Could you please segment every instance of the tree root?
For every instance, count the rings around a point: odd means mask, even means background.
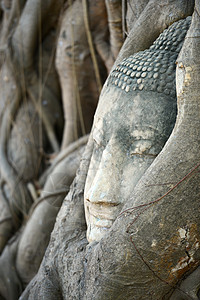
[[[83,137],[72,143],[66,148],[60,152],[57,156],[52,162],[51,166],[43,173],[39,180],[40,185],[43,186],[49,175],[52,174],[53,171],[58,164],[73,152],[75,151],[87,143],[89,136],[90,135],[87,135]]]
[[[123,25],[122,18],[122,5],[121,0],[114,1],[110,0],[106,0],[106,4],[108,15],[108,24],[110,35],[110,48],[111,56],[112,54],[114,60],[116,59],[119,52],[121,48],[123,43],[122,30],[122,23]]]
[[[54,130],[53,127],[54,123],[53,125],[48,118],[44,110],[41,109],[41,105],[39,104],[38,105],[37,99],[40,97],[37,97],[36,93],[34,88],[30,88],[29,86],[28,90],[28,94],[29,94],[32,101],[38,114],[41,119],[46,131],[46,133],[48,137],[53,151],[57,153],[59,152],[60,147]],[[48,96],[49,102],[53,96],[51,92],[50,94],[50,90],[49,92],[46,87],[45,88],[46,92],[48,91]],[[39,103],[42,101],[40,99]]]
[[[18,176],[13,168],[8,161],[7,152],[7,145],[11,130],[11,126],[16,114],[16,112],[19,106],[20,97],[19,93],[15,92],[15,97],[13,97],[13,101],[7,106],[5,111],[2,117],[0,132],[0,156],[1,174],[2,178],[6,183],[8,187],[10,195],[9,200],[10,209],[13,216],[13,220],[15,220],[16,225],[20,223],[20,214],[26,215],[27,214],[32,203],[32,200],[29,193]]]
[[[18,273],[24,284],[28,283],[36,273],[38,269],[46,248],[49,241],[51,231],[53,228],[56,217],[64,198],[68,191],[72,181],[75,177],[76,171],[80,162],[81,155],[84,149],[83,145],[81,149],[76,149],[62,160],[54,169],[50,176],[47,179],[41,196],[33,206],[30,211],[29,217],[21,237],[18,250],[16,265]]]
[[[23,287],[19,277],[16,270],[15,265],[16,255],[18,247],[19,239],[19,234],[18,234],[8,243],[0,257],[0,270],[3,270],[3,272],[0,272],[0,292],[5,299],[8,300],[17,300],[19,296],[22,292],[23,291]]]
[[[3,194],[2,190],[0,190],[0,254],[1,254],[7,242],[12,235],[14,231],[14,226],[11,213],[10,212],[9,206]]]
[[[89,18],[88,13],[87,0],[82,0],[83,12],[84,21],[85,25],[86,33],[88,41],[90,51],[92,59],[96,79],[99,92],[99,94],[100,94],[102,87],[101,79],[99,70],[99,66],[98,65],[96,56],[93,42],[92,37],[91,30],[90,32]]]

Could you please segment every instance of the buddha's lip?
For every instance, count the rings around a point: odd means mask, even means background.
[[[90,201],[87,197],[85,200],[91,204],[98,205],[102,205],[102,204],[106,206],[112,206],[110,207],[114,206],[117,206],[121,204],[120,202],[116,202],[106,201]]]
[[[109,229],[112,225],[114,221],[114,219],[98,219],[97,217],[93,216],[94,217],[98,220],[96,223],[92,222],[91,225],[92,223],[92,227],[101,228]]]
[[[104,221],[108,221],[112,222],[117,218],[113,217],[109,217],[111,218],[106,217],[105,219],[105,217],[100,219],[100,216],[96,216],[98,215],[96,214],[92,211],[90,209],[90,215],[96,219],[98,219],[98,220],[103,222]]]
[[[115,220],[119,212],[118,206],[119,204],[114,203],[114,205],[109,203],[109,204],[103,202],[99,203],[95,203],[87,200],[87,204],[86,205],[88,209],[89,215],[94,218],[99,220],[112,222]]]

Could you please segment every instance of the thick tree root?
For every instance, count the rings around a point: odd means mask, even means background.
[[[89,136],[87,135],[83,137],[72,143],[67,147],[60,152],[52,162],[50,167],[43,173],[39,181],[40,185],[43,186],[45,182],[46,181],[48,176],[51,175],[56,166],[63,160],[73,152],[80,148],[81,147],[85,144],[87,143],[88,139]]]
[[[84,150],[83,141],[82,142],[82,146],[70,153],[59,163],[56,166],[48,178],[44,186],[41,196],[33,207],[30,214],[29,219],[21,236],[18,249],[16,264],[17,271],[24,285],[27,285],[29,282],[37,272],[50,238],[50,234],[53,228],[57,214],[73,180],[80,162],[80,159]]]
[[[19,236],[17,234],[8,244],[5,248],[1,256],[0,257],[0,271],[1,269],[0,276],[0,295],[1,295],[7,300],[16,300],[18,299],[18,295],[23,291],[23,287],[19,277],[16,270],[15,265],[16,256],[18,245],[19,240]]]
[[[19,94],[15,92],[15,96],[12,102],[7,106],[2,118],[0,133],[0,158],[1,172],[1,176],[7,186],[5,188],[4,193],[9,193],[9,202],[11,213],[12,213],[14,222],[18,223],[20,218],[20,214],[27,214],[30,207],[32,203],[32,200],[26,188],[23,184],[21,180],[18,175],[8,161],[7,150],[8,141],[10,134],[13,120],[15,119],[16,112],[18,108],[19,104],[19,100],[20,98]]]
[[[0,190],[0,256],[8,240],[13,234],[14,230],[14,226],[11,213],[10,212],[9,206],[3,194],[2,190]]]

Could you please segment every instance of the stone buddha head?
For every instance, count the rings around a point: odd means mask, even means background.
[[[87,225],[87,238],[89,242],[98,241],[106,234],[119,214],[123,209],[124,204],[131,195],[135,186],[150,165],[162,149],[168,138],[174,126],[176,115],[175,62],[182,45],[184,38],[190,23],[191,17],[175,23],[162,33],[159,37],[149,49],[131,56],[120,63],[111,73],[107,81],[101,94],[99,104],[95,115],[92,133],[94,146],[87,177],[85,186],[84,197],[85,213]]]

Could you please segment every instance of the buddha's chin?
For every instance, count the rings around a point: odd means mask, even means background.
[[[90,224],[88,225],[87,234],[87,239],[89,243],[94,242],[99,242],[105,235],[109,230],[111,228],[105,227],[98,227],[92,224]]]

